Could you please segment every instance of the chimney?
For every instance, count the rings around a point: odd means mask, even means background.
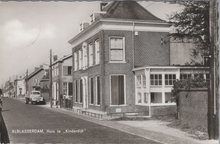
[[[58,56],[56,55],[53,56],[53,61],[56,61],[58,58]]]
[[[84,22],[80,23],[80,31],[82,31],[88,27],[89,25],[89,23],[87,22]]]
[[[40,67],[35,67],[35,71],[37,71],[39,68]]]
[[[104,7],[109,3],[106,2],[101,2],[100,5],[100,11],[103,11]]]
[[[40,65],[40,68],[44,68],[44,66],[42,65]]]

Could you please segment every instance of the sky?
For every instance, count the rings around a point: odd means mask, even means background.
[[[29,73],[33,71],[35,67],[45,64],[45,65],[49,64],[49,52],[52,48],[52,53],[60,58],[71,53],[71,46],[68,42],[69,40],[79,33],[79,24],[82,22],[89,21],[90,14],[99,11],[100,5],[99,7],[100,1],[86,2],[67,2],[63,1],[55,2],[42,2],[44,1],[34,2],[27,1],[19,2],[0,2],[0,87],[9,79],[13,80],[18,76],[24,75],[28,69]],[[141,1],[139,3],[156,16],[167,21],[168,15],[181,10],[183,7],[177,4],[172,4],[161,2]]]

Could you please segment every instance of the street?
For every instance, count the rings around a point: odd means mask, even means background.
[[[159,143],[149,140],[133,135],[126,133],[113,129],[96,124],[77,118],[43,108],[37,105],[33,105],[27,104],[21,101],[9,98],[3,98],[3,107],[2,114],[6,124],[8,131],[10,143],[66,143],[95,144],[93,143],[102,144],[138,144],[144,144],[142,143],[151,144],[157,144]]]

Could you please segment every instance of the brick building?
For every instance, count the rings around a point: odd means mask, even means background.
[[[71,77],[72,71],[72,55],[67,55],[69,56],[64,56],[64,57],[59,59],[55,59],[52,65],[52,99],[54,100],[54,104],[56,105],[60,105],[62,107],[71,107],[70,104],[66,104],[70,102],[69,101],[72,101],[73,90],[72,79],[72,75]],[[68,102],[64,102],[67,101],[68,101]]]
[[[171,88],[175,79],[180,78],[180,68],[170,66],[170,42],[168,37],[170,26],[168,23],[156,17],[135,1],[117,1],[106,4],[101,3],[101,11],[91,15],[91,21],[89,25],[85,23],[81,25],[81,32],[70,40],[68,42],[72,45],[73,65],[73,93],[74,91],[73,103],[74,107],[78,109],[97,111],[107,114],[117,113],[138,112],[144,113],[146,115],[151,115],[151,105],[159,106],[159,111],[164,110],[164,112],[173,112],[175,108],[175,103],[171,102],[170,97]],[[170,85],[168,89],[164,88],[166,84]],[[150,89],[152,83],[154,88]],[[160,87],[163,83],[163,86],[158,88],[158,84]],[[141,73],[145,74],[139,76]],[[139,86],[142,90],[138,89]],[[152,70],[154,74],[151,74]],[[154,113],[157,114],[156,110]],[[158,73],[163,72],[163,74]]]

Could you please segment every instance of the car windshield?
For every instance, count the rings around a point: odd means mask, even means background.
[[[36,94],[37,95],[41,93],[39,92],[32,92],[32,94]]]

